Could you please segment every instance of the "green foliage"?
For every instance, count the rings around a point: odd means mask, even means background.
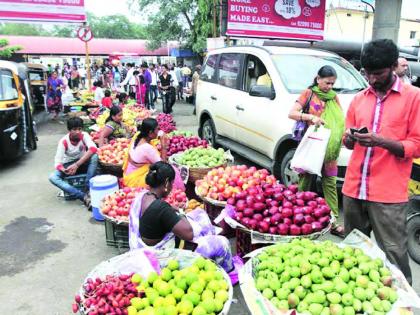
[[[41,24],[37,24],[15,23],[1,23],[0,26],[0,34],[5,35],[29,36],[43,36],[48,35],[46,31],[42,26]]]
[[[132,7],[137,7],[141,16],[146,16],[148,21],[146,28],[146,34],[149,41],[148,48],[153,49],[163,46],[170,40],[179,40],[184,48],[190,48],[196,52],[202,52],[206,46],[206,39],[212,36],[213,22],[213,1],[209,0],[168,0],[164,1],[158,0],[128,0]]]
[[[23,47],[21,46],[16,45],[14,46],[8,46],[8,41],[5,39],[0,39],[0,58],[9,58],[13,55],[12,54],[19,50],[23,49]]]

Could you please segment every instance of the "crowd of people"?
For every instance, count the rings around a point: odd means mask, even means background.
[[[155,105],[160,97],[162,101],[162,111],[165,113],[171,113],[176,100],[181,100],[185,99],[187,95],[192,98],[192,103],[195,104],[195,99],[197,84],[201,68],[201,66],[196,66],[194,72],[187,66],[181,63],[176,66],[175,64],[148,64],[144,62],[139,66],[133,63],[121,63],[117,62],[111,63],[108,62],[101,65],[93,64],[89,70],[91,74],[95,96],[95,102],[101,106],[111,108],[110,99],[111,92],[119,93],[126,93],[130,99],[135,99],[137,103],[142,105],[151,110],[155,110]],[[48,69],[49,77],[48,82],[47,103],[49,111],[53,114],[53,118],[56,118],[62,109],[62,95],[67,86],[73,91],[87,88],[87,70],[84,65],[78,66],[65,63],[62,69],[58,64],[54,68],[48,64]]]

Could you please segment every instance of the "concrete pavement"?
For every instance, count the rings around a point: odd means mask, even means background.
[[[57,123],[47,123],[39,126],[39,145],[38,150],[30,153],[15,163],[0,166],[0,214],[0,314],[33,315],[54,315],[71,314],[71,305],[74,295],[78,290],[86,274],[100,262],[119,254],[118,249],[106,246],[104,225],[91,219],[91,214],[77,201],[65,201],[57,197],[58,190],[48,182],[48,175],[53,169],[53,160],[58,140],[66,131],[65,126]],[[197,131],[196,117],[191,115],[193,106],[187,104],[177,104],[174,109],[178,128],[184,130]],[[249,315],[238,286],[235,289],[235,298],[239,302],[232,304],[230,315]],[[411,261],[415,290],[420,293],[420,267]],[[249,163],[237,156],[238,163]],[[339,241],[334,236],[327,236],[331,240]]]

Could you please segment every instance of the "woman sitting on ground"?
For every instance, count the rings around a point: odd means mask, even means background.
[[[197,246],[195,251],[205,257],[213,260],[218,264],[227,272],[232,272],[234,268],[229,240],[223,236],[215,235],[213,226],[204,210],[195,210],[186,216],[182,216],[163,199],[169,195],[172,189],[175,178],[175,172],[170,164],[163,162],[157,162],[151,166],[146,178],[146,182],[150,189],[146,191],[139,193],[131,207],[129,221],[129,244],[131,250],[141,248],[151,247],[155,249],[169,249],[175,247],[175,237],[185,241],[192,242]]]
[[[118,138],[128,138],[130,134],[128,127],[122,123],[122,115],[123,113],[121,108],[117,106],[113,106],[110,110],[110,114],[106,121],[105,126],[103,127],[99,137],[99,147],[100,147],[106,144],[111,140]]]

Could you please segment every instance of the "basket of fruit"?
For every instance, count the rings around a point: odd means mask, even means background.
[[[227,315],[233,298],[233,290],[229,277],[224,270],[219,267],[213,262],[191,251],[175,249],[171,250],[152,251],[134,250],[101,263],[94,270],[89,273],[79,291],[72,306],[74,314],[78,312],[84,315],[95,314],[134,314],[138,315],[157,314],[210,314]]]
[[[206,140],[201,140],[199,137],[195,136],[187,136],[189,137],[182,135],[169,135],[169,141],[167,153],[168,157],[169,157],[177,153],[183,152],[189,149],[194,148],[207,148],[208,144]]]
[[[195,199],[190,199],[187,204],[187,207],[185,209],[185,213],[186,213],[190,212],[198,208],[200,209],[204,209],[204,204],[200,202]]]
[[[409,285],[402,274],[397,268],[381,258],[386,256],[365,236],[355,242],[354,235],[349,235],[351,240],[346,239],[340,244],[335,244],[330,241],[319,242],[306,239],[295,239],[288,243],[280,243],[256,250],[251,253],[252,258],[245,264],[244,273],[240,274],[241,286],[244,297],[252,314],[286,314],[292,311],[302,314],[318,315],[323,314],[403,314],[402,308],[418,305],[419,297]],[[352,231],[357,234],[362,234],[358,231]],[[254,305],[259,305],[257,311]]]
[[[222,149],[215,149],[210,147],[208,148],[194,148],[186,150],[185,152],[172,155],[169,159],[169,162],[174,165],[180,167],[188,167],[189,173],[188,182],[193,183],[200,179],[204,178],[207,173],[213,169],[219,167],[226,167],[230,154]]]
[[[122,167],[124,159],[128,152],[128,147],[130,143],[130,139],[122,138],[116,138],[118,139],[110,140],[109,144],[105,145],[98,149],[99,162],[101,166],[102,170],[104,174],[110,174],[114,175],[118,177],[122,177]]]
[[[159,130],[161,130],[166,133],[169,133],[176,130],[176,124],[171,114],[159,113],[156,119],[158,123]]]
[[[254,243],[283,242],[296,238],[305,238],[314,239],[318,238],[329,231],[334,221],[331,211],[325,200],[312,192],[298,192],[296,184],[288,187],[278,183],[273,184],[266,184],[258,186],[250,187],[231,198],[227,202],[229,206],[226,211],[229,215],[224,219],[232,226],[250,234]]]

